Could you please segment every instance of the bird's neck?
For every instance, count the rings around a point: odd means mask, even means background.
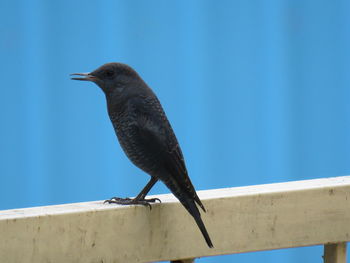
[[[115,115],[117,115],[125,111],[126,106],[127,104],[127,100],[124,99],[119,96],[113,96],[113,94],[108,94],[110,95],[106,95],[106,99],[107,103],[108,112],[111,116],[112,112]]]

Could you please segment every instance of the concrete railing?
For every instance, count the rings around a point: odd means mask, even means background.
[[[105,204],[101,201],[29,208],[0,211],[0,262],[75,262],[97,262],[101,263],[118,262],[149,262],[182,259],[191,259],[208,256],[314,245],[325,244],[324,260],[328,263],[346,262],[346,242],[350,240],[350,176],[241,187],[202,191],[198,193],[208,211],[202,215],[214,245],[213,249],[208,248],[195,223],[185,210],[172,195],[157,195],[163,203],[152,205],[152,210],[142,206],[122,206]]]

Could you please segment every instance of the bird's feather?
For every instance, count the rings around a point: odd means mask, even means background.
[[[169,173],[178,186],[197,202],[197,204],[205,211],[204,207],[197,195],[188,174],[181,149],[170,124],[156,97],[151,96],[147,97],[140,97],[128,100],[128,113],[132,120],[131,124],[134,136],[136,141],[135,145],[140,152],[147,152],[148,161],[153,163],[158,162],[163,169],[165,166],[166,172],[162,169],[157,169],[157,165],[155,165],[151,175],[157,177],[162,180],[168,180],[168,176],[163,178],[162,173]],[[141,164],[134,163],[139,166]]]

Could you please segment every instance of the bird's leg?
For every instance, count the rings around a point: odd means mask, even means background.
[[[157,178],[151,177],[150,181],[147,184],[141,191],[134,199],[135,200],[150,202],[152,203],[157,201],[161,202],[160,199],[157,198],[145,199],[146,196],[151,189],[158,180]]]
[[[105,203],[114,203],[124,205],[137,204],[149,206],[151,209],[150,203],[153,203],[157,201],[161,202],[160,199],[157,198],[145,199],[146,196],[151,189],[158,180],[157,178],[151,177],[150,181],[147,184],[141,191],[134,199],[128,198],[124,198],[114,197],[110,199],[105,201]]]

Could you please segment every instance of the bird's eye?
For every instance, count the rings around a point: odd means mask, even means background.
[[[112,77],[114,74],[115,73],[111,70],[106,70],[105,72],[105,76],[108,77]]]

